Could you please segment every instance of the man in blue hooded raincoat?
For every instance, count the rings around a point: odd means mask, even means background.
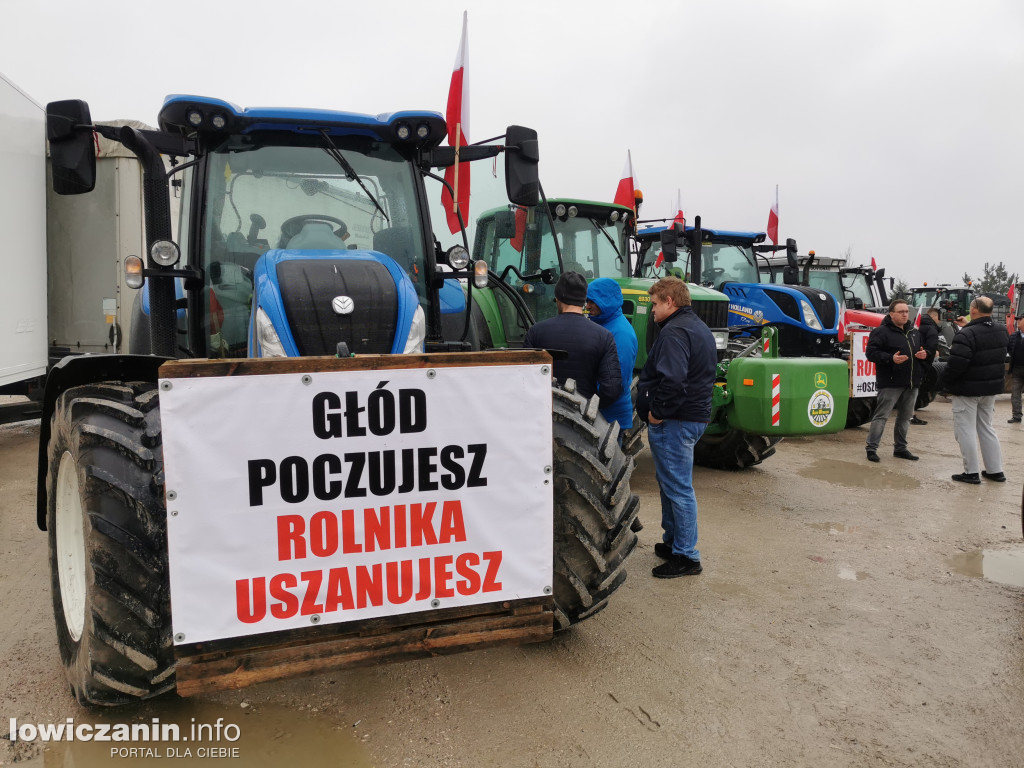
[[[615,340],[622,378],[622,394],[609,406],[600,409],[601,413],[609,423],[618,422],[621,430],[627,430],[633,426],[633,406],[631,394],[631,386],[638,347],[638,341],[632,326],[622,313],[623,297],[622,292],[617,282],[609,278],[599,278],[590,283],[587,292],[587,307],[590,318],[611,332]]]

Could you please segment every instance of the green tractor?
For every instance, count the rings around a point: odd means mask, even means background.
[[[638,258],[634,212],[625,206],[573,199],[549,199],[534,207],[505,206],[487,211],[477,220],[473,257],[487,262],[498,279],[476,296],[486,327],[480,326],[482,346],[519,346],[531,324],[555,315],[553,288],[561,272],[575,269],[590,279],[609,277],[620,283],[624,298],[623,312],[633,325],[639,341],[637,372],[642,367],[658,334],[658,325],[649,322],[649,289],[656,279],[644,276],[642,253]],[[698,464],[721,469],[740,469],[755,465],[772,455],[782,436],[838,431],[846,419],[845,366],[838,360],[779,359],[775,329],[730,347],[729,297],[714,288],[689,283],[694,310],[713,332],[719,351],[719,379],[715,391],[713,417],[694,455]],[[671,267],[680,249],[687,247],[694,263],[699,263],[702,238],[698,222],[695,232],[667,226],[658,235],[659,250]],[[643,425],[636,420],[622,442],[627,454],[640,451]],[[798,401],[808,407],[793,408]],[[778,390],[780,379],[787,383]]]

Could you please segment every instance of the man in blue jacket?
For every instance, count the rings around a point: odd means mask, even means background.
[[[638,351],[638,343],[635,331],[622,312],[623,297],[621,289],[617,282],[610,278],[599,278],[590,283],[587,294],[587,310],[591,319],[611,332],[614,338],[621,372],[622,393],[612,405],[599,409],[609,423],[618,422],[621,430],[629,430],[633,424],[633,405],[631,393],[633,371]]]
[[[648,424],[648,437],[661,497],[663,541],[655,546],[655,553],[667,561],[653,569],[652,574],[659,579],[701,574],[702,566],[698,549],[697,502],[692,483],[694,447],[710,421],[712,392],[716,375],[717,355],[715,340],[710,330],[693,311],[688,286],[677,277],[665,277],[650,287],[651,311],[660,331],[639,377],[637,411]]]

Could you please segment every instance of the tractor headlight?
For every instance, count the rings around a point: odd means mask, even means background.
[[[412,321],[408,338],[402,354],[414,354],[422,352],[425,340],[426,330],[425,315],[421,306],[417,306]]]
[[[456,245],[447,250],[446,256],[446,260],[451,267],[456,270],[464,270],[469,263],[470,259],[470,255],[467,249],[460,245]]]
[[[255,318],[257,339],[260,347],[260,356],[264,358],[277,357],[286,357],[283,345],[271,321],[263,309],[258,307]]]
[[[728,331],[717,331],[712,333],[715,339],[716,350],[724,350],[728,348],[728,342],[729,336]]]
[[[804,321],[810,328],[819,331],[823,330],[822,326],[815,315],[810,305],[805,301],[801,300],[800,303]]]
[[[167,240],[159,240],[154,242],[151,248],[150,255],[154,262],[163,267],[169,267],[174,265],[180,259],[180,252],[178,247],[174,242]]]

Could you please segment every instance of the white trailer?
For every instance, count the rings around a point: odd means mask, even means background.
[[[16,386],[42,376],[47,368],[47,302],[45,126],[45,110],[0,73],[0,231],[4,232],[5,246],[0,255],[3,277],[0,281],[0,388]]]

